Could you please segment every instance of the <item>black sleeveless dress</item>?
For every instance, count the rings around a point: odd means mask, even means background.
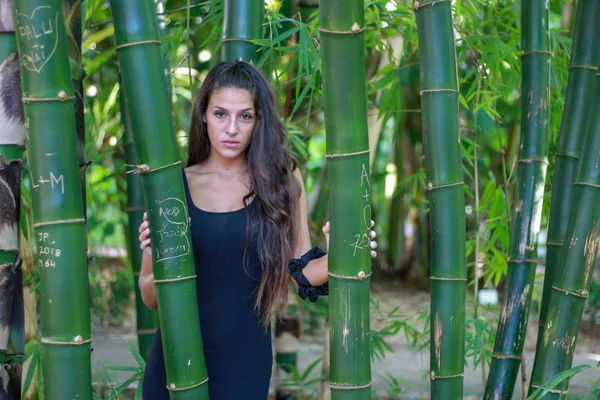
[[[184,173],[186,197],[191,220],[191,233],[196,267],[198,304],[208,377],[210,400],[267,400],[272,367],[272,351],[270,330],[265,331],[254,310],[257,290],[262,271],[257,251],[256,238],[251,228],[247,236],[247,221],[255,221],[255,208],[253,203],[244,209],[229,212],[217,213],[204,211],[194,206]],[[143,400],[169,400],[160,330],[159,328],[148,358],[143,383]]]

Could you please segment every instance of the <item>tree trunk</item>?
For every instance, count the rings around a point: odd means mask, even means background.
[[[559,271],[555,276],[547,312],[547,322],[544,328],[544,336],[537,349],[535,366],[532,375],[531,390],[537,389],[544,383],[571,367],[584,307],[588,297],[600,238],[600,113],[590,112],[581,154],[581,159],[574,184],[572,206],[565,238],[569,246],[563,246],[560,252]],[[555,399],[566,398],[569,381],[565,380],[542,399]],[[591,105],[590,110],[598,110],[600,106],[600,74],[596,74],[595,83],[590,101]]]
[[[257,52],[258,47],[249,41],[262,38],[262,28],[264,13],[264,0],[224,0],[224,17],[222,43],[222,61],[228,61],[240,59],[246,61],[256,64],[260,58],[260,53]]]
[[[521,361],[537,262],[537,241],[540,228],[548,153],[550,98],[550,80],[549,17],[548,3],[544,0],[535,0],[522,3],[522,88],[521,143],[518,163],[516,195],[512,217],[506,286],[484,398],[489,399],[511,399]]]
[[[140,173],[145,203],[150,226],[163,229],[151,229],[153,272],[156,285],[159,319],[165,356],[167,384],[172,399],[208,399],[208,380],[204,358],[197,303],[195,268],[192,249],[179,153],[175,142],[160,50],[158,26],[153,0],[111,0],[115,30],[115,36],[125,99],[127,103],[139,165],[136,172]]]
[[[581,1],[577,8],[569,78],[562,121],[556,148],[547,240],[547,255],[537,343],[539,348],[543,337],[548,305],[551,295],[555,276],[562,276],[562,266],[557,263],[566,232],[574,187],[573,185],[582,147],[588,117],[591,110],[594,78],[600,55],[600,47],[596,45],[600,40],[600,0]]]
[[[362,0],[322,0],[320,4],[320,23],[324,102],[328,164],[330,177],[330,197],[331,231],[329,260],[330,340],[331,369],[329,385],[332,399],[371,399],[371,388],[369,302],[369,291],[371,271],[369,237],[371,214],[370,200],[371,182],[369,167],[366,85],[364,60],[365,56],[364,31],[364,5]]]
[[[32,194],[34,237],[37,244],[40,275],[40,329],[45,398],[51,399],[92,398],[90,357],[91,347],[91,336],[85,224],[78,160],[73,89],[70,72],[65,24],[60,0],[16,0],[14,6],[18,45],[21,63],[21,74],[25,119],[31,140],[28,149],[30,170],[32,179]]]
[[[0,398],[21,399],[20,385],[23,357],[25,348],[21,261],[18,250],[19,236],[19,222],[22,158],[26,140],[21,95],[19,65],[12,13],[12,3],[6,0],[0,0],[0,214]]]
[[[463,399],[463,389],[465,322],[465,304],[467,273],[466,268],[466,234],[463,178],[459,130],[458,85],[451,3],[432,1],[414,2],[417,21],[420,55],[420,84],[423,136],[430,213],[431,241],[431,265],[430,269],[431,303],[430,374],[432,399]]]

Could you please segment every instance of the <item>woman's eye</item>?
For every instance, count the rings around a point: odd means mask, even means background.
[[[215,116],[218,118],[223,118],[225,117],[225,113],[218,111],[216,113],[215,111]]]
[[[240,116],[240,119],[245,120],[249,120],[253,118],[253,115],[248,113],[245,113]]]

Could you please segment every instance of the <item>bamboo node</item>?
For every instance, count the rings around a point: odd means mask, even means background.
[[[85,223],[85,219],[83,218],[79,218],[77,219],[60,220],[54,221],[50,221],[44,222],[34,223],[34,228],[39,228],[37,227],[64,224],[81,223]]]
[[[430,276],[430,280],[450,281],[462,281],[467,282],[468,280],[467,278],[449,277],[442,277]]]
[[[597,67],[588,65],[572,65],[568,67],[570,68],[568,69],[584,69],[593,70],[593,71],[597,70]]]
[[[546,158],[534,157],[530,157],[532,158],[519,159],[518,162],[523,163],[531,163],[538,162],[543,163],[549,165],[549,163],[547,159]]]
[[[414,10],[416,11],[420,8],[428,6],[432,6],[438,3],[451,2],[451,0],[437,0],[431,2],[422,4],[418,1],[415,1],[413,7]]]
[[[561,156],[571,158],[578,160],[580,159],[580,157],[575,155],[572,155],[564,153],[555,152],[555,156]]]
[[[549,241],[545,244],[548,246],[551,246],[562,247],[563,243],[564,242],[555,242]]]
[[[346,153],[330,154],[326,154],[326,158],[339,158],[348,157],[352,156],[365,154],[369,153],[370,150],[369,149],[361,151]]]
[[[526,259],[508,259],[507,263],[536,263],[537,265],[537,260],[535,259],[530,259],[524,258]]]
[[[357,23],[356,23],[352,26],[350,31],[344,31],[332,30],[320,27],[318,29],[319,32],[324,33],[332,34],[345,35],[354,35],[365,31],[365,28],[360,28]]]
[[[208,382],[208,377],[205,377],[203,380],[196,384],[191,385],[191,386],[179,388],[174,384],[176,383],[172,383],[167,386],[167,389],[171,391],[183,391],[198,387]]]
[[[521,53],[521,57],[528,55],[535,54],[547,54],[551,56],[553,56],[553,54],[551,51],[545,50],[533,50],[529,51],[522,51]]]
[[[505,354],[494,353],[493,355],[492,353],[492,358],[499,359],[512,359],[521,361],[521,357],[517,355]]]
[[[154,282],[157,283],[163,283],[174,282],[192,279],[196,279],[197,275],[191,275],[193,276],[182,277],[166,279],[154,279]]]
[[[464,181],[460,181],[460,182],[453,183],[435,186],[430,182],[427,186],[427,190],[430,191],[438,189],[456,186],[460,186],[464,185]]]
[[[181,161],[176,161],[176,162],[162,166],[156,167],[157,168],[152,168],[147,164],[143,164],[136,166],[136,170],[129,171],[126,173],[142,173],[144,174],[157,171],[163,169],[177,165],[181,164]]]
[[[46,338],[42,338],[41,341],[44,344],[69,346],[67,345],[78,346],[88,343],[91,343],[92,339],[93,338],[85,339],[80,335],[77,335],[74,339],[73,341],[57,341],[50,339]]]
[[[574,182],[574,185],[590,186],[591,187],[600,188],[600,185],[587,182]]]
[[[568,295],[571,295],[585,299],[589,298],[589,294],[587,290],[583,289],[581,290],[571,291],[552,285],[552,289],[562,292]]]
[[[431,93],[442,92],[459,93],[459,91],[455,89],[443,88],[439,89],[431,89],[421,90],[420,93],[421,97],[424,94]]]
[[[117,50],[127,47],[129,47],[138,45],[149,44],[161,44],[161,41],[159,40],[144,40],[146,41],[142,41],[126,43],[119,45],[118,45],[114,48]]]
[[[349,276],[338,274],[333,273],[328,271],[328,275],[335,278],[349,280],[359,280],[361,281],[368,278],[372,275],[372,271],[367,274],[363,271],[361,271],[356,275],[358,276]]]
[[[363,389],[368,388],[372,386],[372,382],[369,382],[365,384],[359,385],[343,384],[335,383],[330,381],[328,386],[332,389],[343,390],[348,390]]]
[[[442,376],[443,375],[436,375],[434,371],[431,371],[430,376],[431,380],[441,379],[445,379],[460,378],[464,376],[463,372],[459,374]]]

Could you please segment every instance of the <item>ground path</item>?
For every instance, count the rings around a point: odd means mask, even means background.
[[[374,362],[372,372],[374,387],[381,394],[385,393],[386,382],[385,378],[389,373],[399,380],[405,394],[400,395],[399,399],[428,399],[428,376],[429,354],[427,349],[421,350],[414,349],[401,334],[387,340],[395,352],[387,354],[384,360]],[[108,371],[103,365],[121,365],[134,366],[135,363],[127,348],[127,341],[136,344],[136,338],[132,329],[107,330],[98,328],[94,330],[92,360],[95,382],[105,382],[112,375],[111,379],[120,382],[124,382],[131,373]],[[388,311],[399,305],[403,314],[409,315],[429,308],[428,293],[418,291],[391,283],[373,285],[374,293],[380,298],[380,306],[383,311]],[[300,346],[298,367],[301,372],[313,361],[323,355],[323,340],[321,336],[303,336]],[[600,341],[581,337],[578,344],[573,366],[586,364],[595,366],[600,360]],[[470,368],[465,368],[465,397],[479,399],[483,390],[481,366],[474,371]],[[600,373],[592,368],[577,375],[571,380],[570,392],[574,394],[585,394],[592,384],[600,378]],[[529,377],[534,355],[536,330],[535,326],[537,322],[533,315],[528,334],[526,346],[526,363]],[[514,398],[521,399],[521,384],[519,378]],[[314,377],[318,378],[320,370],[314,370]]]

